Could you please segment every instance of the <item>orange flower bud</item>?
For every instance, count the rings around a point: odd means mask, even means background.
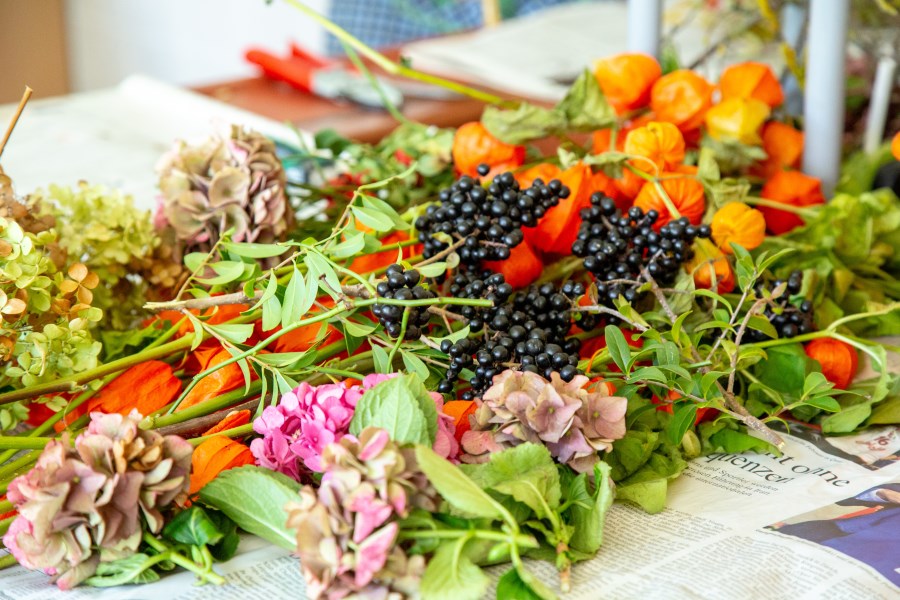
[[[781,171],[768,180],[761,192],[762,197],[773,201],[800,207],[822,204],[825,200],[822,192],[820,180],[797,171]],[[768,230],[774,234],[780,235],[804,224],[803,220],[798,214],[762,206],[758,209],[764,214]]]
[[[650,99],[650,91],[653,85],[660,77],[662,72],[659,64],[656,59],[646,54],[634,53],[624,53],[596,61],[594,74],[608,102],[618,114],[620,114],[646,106]]]
[[[893,156],[896,160],[900,161],[900,131],[893,137],[891,144],[891,151]]]
[[[714,106],[707,111],[705,119],[707,130],[713,138],[721,140],[733,140],[745,144],[752,145],[759,144],[761,140],[759,134],[760,128],[770,114],[770,109],[764,102],[750,98],[730,98]]]
[[[679,176],[675,173],[664,173],[660,183],[675,208],[681,216],[686,217],[694,225],[700,224],[706,208],[703,184],[691,177]],[[656,185],[652,182],[645,182],[633,205],[642,209],[645,213],[651,210],[655,210],[659,213],[659,217],[654,225],[655,230],[659,229],[673,219],[668,207],[660,195]]]
[[[492,174],[510,170],[522,165],[525,159],[525,147],[505,143],[492,136],[480,122],[469,122],[459,127],[455,134],[452,149],[454,164],[460,173],[474,177],[478,177],[477,168],[480,164],[488,164],[491,168],[490,178]]]
[[[839,389],[847,389],[855,376],[858,365],[858,354],[854,347],[842,341],[831,338],[819,338],[808,343],[805,347],[806,354],[821,365],[823,376]]]
[[[702,289],[713,289],[720,293],[728,293],[734,290],[735,284],[735,277],[734,272],[727,257],[707,239],[697,239],[694,244],[695,256],[687,264],[687,268],[693,275],[695,286]]]
[[[730,66],[723,71],[719,83],[722,100],[726,100],[734,98],[747,99],[753,99],[763,102],[772,109],[782,104],[784,97],[781,86],[771,68],[766,64],[755,62],[745,62]]]
[[[659,120],[666,121],[674,124],[683,132],[698,128],[703,122],[706,110],[709,108],[714,87],[701,76],[689,70],[681,69],[668,74],[657,80],[651,91],[651,107]]]
[[[712,235],[714,241],[722,252],[726,254],[733,254],[733,250],[730,244],[734,243],[747,250],[751,250],[759,246],[765,238],[766,221],[763,215],[759,210],[751,208],[742,202],[730,202],[718,210],[714,215],[711,223]]]
[[[777,121],[770,121],[763,128],[761,134],[762,146],[768,157],[765,161],[755,166],[752,170],[753,174],[767,178],[771,177],[777,172],[786,168],[798,168],[802,157],[804,133],[791,126]]]
[[[627,134],[624,146],[624,153],[645,157],[654,163],[660,171],[672,169],[683,162],[685,155],[685,144],[683,135],[677,127],[671,123],[654,121],[649,123],[645,126],[634,129]],[[635,165],[645,171],[649,170],[646,164],[641,165],[642,161],[634,160]]]

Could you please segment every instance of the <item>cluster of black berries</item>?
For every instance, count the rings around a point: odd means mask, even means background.
[[[684,217],[671,221],[656,231],[653,227],[659,217],[658,211],[650,210],[646,214],[638,207],[631,207],[626,214],[618,209],[612,199],[600,193],[591,195],[591,206],[581,211],[582,223],[572,249],[574,255],[583,258],[584,267],[596,277],[599,302],[610,307],[620,295],[631,304],[640,298],[638,289],[643,281],[641,274],[644,268],[659,283],[665,285],[673,283],[679,272],[682,264],[694,256],[692,245],[696,238],[709,238],[711,231],[708,225],[694,226]],[[583,319],[584,327],[592,319]]]
[[[399,305],[376,303],[371,310],[384,327],[389,336],[397,339],[402,333],[402,320],[405,309],[409,311],[404,340],[416,340],[422,335],[422,329],[430,320],[427,306],[415,307],[406,307]],[[376,289],[379,298],[403,300],[436,298],[435,294],[424,287],[420,284],[421,276],[419,272],[413,269],[405,270],[398,264],[392,264],[387,268],[385,279],[377,284]]]
[[[493,307],[485,308],[470,306],[461,306],[451,308],[465,318],[467,324],[472,331],[479,331],[484,327],[485,321],[491,322],[498,307],[506,304],[513,292],[513,288],[510,284],[506,283],[503,275],[486,270],[478,274],[473,271],[459,272],[452,277],[449,284],[449,295],[453,297],[472,299],[486,299],[492,301]]]
[[[791,301],[791,296],[795,296],[801,292],[803,280],[801,271],[796,270],[791,272],[787,280],[776,280],[769,289],[770,291],[786,283],[785,293],[773,301],[775,306],[768,305],[763,315],[772,323],[780,338],[791,338],[814,331],[813,306],[811,301],[805,299],[796,304]],[[747,328],[743,339],[750,342],[756,342],[763,341],[768,338],[764,333]],[[763,284],[758,284],[756,288],[757,296],[763,298]]]
[[[437,389],[443,393],[451,393],[464,369],[473,372],[469,389],[462,393],[463,400],[479,397],[490,387],[494,376],[513,365],[520,365],[522,370],[538,373],[548,378],[555,370],[564,381],[571,381],[578,373],[580,341],[576,338],[566,339],[572,321],[569,312],[575,298],[584,294],[584,285],[567,281],[560,289],[551,284],[533,285],[515,295],[512,299],[466,318],[472,330],[484,328],[482,338],[466,338],[453,343],[448,340],[442,341],[441,348],[450,358],[450,367]],[[487,290],[498,299],[510,295],[506,291],[510,289],[498,273],[477,278],[464,275],[456,275],[451,282],[451,290],[457,290],[469,297],[487,297],[475,295],[480,290]]]
[[[506,260],[510,255],[510,250],[524,240],[523,226],[533,227],[548,209],[570,194],[570,190],[555,179],[545,185],[541,179],[535,180],[531,187],[522,190],[511,173],[507,172],[496,176],[485,190],[479,179],[463,176],[439,194],[439,203],[428,207],[425,214],[415,221],[415,225],[424,246],[423,255],[428,258],[450,247],[448,240],[465,239],[464,244],[457,252],[463,265],[476,266],[483,261]],[[479,174],[487,174],[487,165],[480,165]]]

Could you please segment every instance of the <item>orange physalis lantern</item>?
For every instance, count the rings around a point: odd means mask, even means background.
[[[509,258],[502,261],[484,261],[484,267],[493,271],[503,274],[506,282],[510,284],[513,288],[518,289],[528,286],[540,276],[543,270],[543,262],[531,246],[527,239],[511,249]]]
[[[625,53],[598,60],[595,66],[594,74],[608,102],[618,115],[646,106],[650,99],[650,91],[653,85],[659,78],[662,72],[659,63],[651,56],[639,53]]]
[[[822,192],[820,180],[796,171],[782,171],[777,173],[766,183],[761,192],[761,196],[766,199],[793,206],[802,207],[822,204],[825,200]],[[776,235],[780,235],[804,224],[803,219],[795,213],[764,206],[760,206],[759,210],[764,214],[768,230]]]
[[[651,93],[651,107],[658,120],[670,122],[675,125],[683,132],[697,129],[703,122],[706,110],[710,107],[714,87],[701,76],[689,70],[681,69],[663,76],[654,84]]]
[[[748,250],[754,249],[762,243],[765,237],[766,222],[763,213],[740,202],[730,202],[721,208],[715,213],[711,222],[712,237],[719,249],[726,254],[734,254],[730,243],[734,243]]]
[[[194,495],[223,471],[240,466],[254,464],[254,458],[249,447],[224,436],[217,435],[202,442],[194,451],[192,457],[192,471],[190,481],[189,495]]]
[[[821,338],[809,342],[805,347],[806,354],[821,365],[823,376],[839,389],[847,389],[855,376],[858,365],[858,353],[854,347],[842,341],[831,338]]]
[[[893,156],[896,160],[900,161],[900,131],[893,137],[891,144],[891,151]]]
[[[763,149],[767,155],[767,159],[753,168],[752,173],[767,178],[772,177],[776,172],[788,168],[795,168],[799,167],[803,151],[804,133],[791,126],[777,121],[770,121],[763,128],[761,134]]]
[[[474,177],[478,177],[477,168],[480,164],[488,164],[491,168],[490,178],[492,174],[510,170],[523,165],[525,158],[525,147],[505,143],[499,140],[489,133],[481,122],[469,122],[459,127],[455,134],[452,149],[454,164],[460,173]]]
[[[659,171],[670,170],[682,163],[685,157],[685,142],[681,131],[674,125],[667,122],[653,121],[644,126],[634,129],[627,134],[624,146],[624,152],[631,155],[637,155],[646,158],[658,167]],[[644,171],[648,171],[646,164],[640,164],[644,161],[634,161],[636,167]]]
[[[781,105],[784,99],[784,95],[780,84],[772,70],[768,65],[757,62],[745,62],[730,66],[724,70],[720,78],[719,87],[722,99],[754,99],[762,102],[771,108]]]
[[[704,190],[702,183],[692,177],[680,176],[676,173],[664,173],[660,184],[680,216],[687,217],[690,222],[695,225],[700,224],[706,208]],[[656,184],[648,181],[643,186],[634,203],[646,213],[650,210],[655,210],[659,213],[659,217],[653,227],[658,230],[674,218],[664,200],[660,194]]]
[[[712,289],[720,293],[728,293],[734,290],[735,284],[735,274],[726,256],[707,239],[697,239],[694,244],[695,256],[687,263],[686,267],[692,274],[696,288],[704,289]]]
[[[707,111],[705,119],[707,130],[712,138],[722,140],[731,140],[750,145],[759,144],[761,140],[759,134],[760,129],[770,113],[770,108],[763,102],[750,98],[730,98],[712,107]]]

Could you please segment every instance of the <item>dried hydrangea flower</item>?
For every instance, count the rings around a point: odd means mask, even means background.
[[[271,243],[282,239],[293,224],[294,214],[286,195],[286,177],[281,161],[277,156],[274,142],[258,133],[234,126],[228,139],[211,139],[195,147],[180,141],[169,153],[162,157],[157,167],[161,197],[156,220],[158,226],[165,224],[174,230],[182,252],[209,251],[225,230],[234,229],[232,240],[239,242]]]
[[[76,439],[74,446],[70,445],[68,436],[50,442],[31,471],[11,481],[7,497],[17,507],[18,516],[2,540],[20,563],[27,568],[40,569],[53,576],[61,590],[74,587],[94,573],[99,563],[126,557],[136,551],[145,528],[157,534],[163,527],[162,511],[188,491],[192,446],[181,438],[139,429],[140,414],[133,412],[129,415],[93,413],[87,431]]]
[[[624,437],[627,398],[608,395],[605,385],[594,391],[587,390],[588,378],[580,374],[567,384],[554,372],[549,381],[535,373],[507,370],[495,377],[492,387],[485,392],[472,419],[472,429],[462,436],[463,462],[482,462],[488,459],[489,454],[526,442],[545,444],[555,458],[579,472],[589,472],[599,460],[598,453],[611,449],[613,441]]]
[[[399,528],[397,519],[406,517],[413,506],[436,511],[438,496],[423,473],[418,469],[413,449],[402,449],[390,440],[387,431],[376,428],[365,428],[358,438],[348,435],[325,449],[322,458],[324,473],[318,491],[308,485],[301,489],[299,501],[288,505],[288,526],[297,531],[297,549],[310,598],[342,598],[346,597],[401,598],[414,594],[425,568],[424,557],[407,555],[397,543]]]

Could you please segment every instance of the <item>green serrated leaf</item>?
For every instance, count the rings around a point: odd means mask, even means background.
[[[223,472],[200,490],[200,497],[202,501],[220,510],[241,528],[272,543],[292,551],[296,550],[296,535],[286,527],[287,515],[285,507],[288,503],[297,501],[301,485],[285,475],[260,467],[246,465]]]
[[[193,505],[188,509],[179,513],[167,523],[162,532],[163,536],[172,541],[192,545],[214,545],[223,539],[225,533],[220,531],[216,523],[209,517],[204,509],[197,505]]]

